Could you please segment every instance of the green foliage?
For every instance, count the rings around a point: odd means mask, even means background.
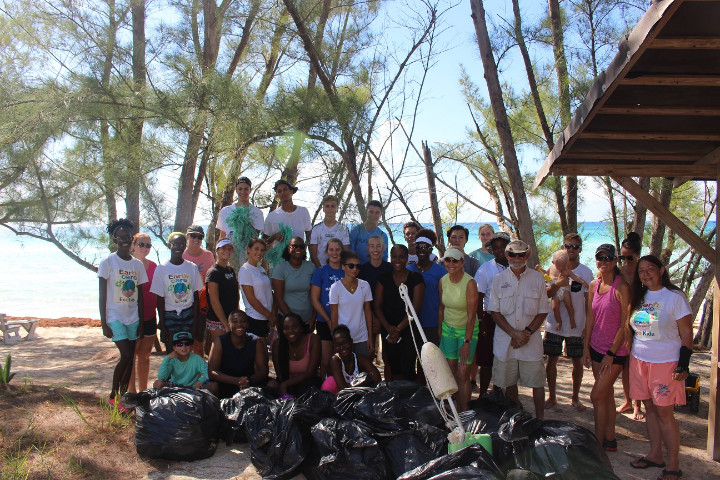
[[[17,373],[11,373],[11,354],[7,354],[4,367],[0,366],[0,386],[7,386],[12,379]]]

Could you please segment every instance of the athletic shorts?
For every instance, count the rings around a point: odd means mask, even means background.
[[[679,362],[652,363],[639,360],[631,354],[629,367],[630,383],[630,398],[637,400],[652,400],[653,404],[660,406],[685,405],[686,401],[685,388],[685,383],[671,378]]]
[[[501,388],[504,388],[516,385],[533,388],[542,388],[545,384],[545,368],[542,359],[534,361],[524,361],[511,359],[504,361],[495,358],[492,371],[492,380],[494,385]]]
[[[597,363],[601,363],[605,355],[597,351],[591,347],[589,347],[590,351],[591,360]],[[615,356],[612,363],[616,365],[625,365],[627,360],[627,356]]]
[[[157,325],[156,318],[154,317],[151,319],[142,321],[140,326],[141,330],[142,336],[149,337],[155,337],[157,330]]]
[[[364,342],[354,342],[352,347],[353,351],[356,355],[360,355],[369,356],[370,353],[368,347],[367,341],[362,341]]]
[[[248,327],[247,331],[257,336],[267,338],[269,334],[269,324],[268,320],[259,320],[248,316]]]
[[[440,349],[446,358],[450,360],[459,360],[460,356],[460,348],[463,346],[465,338],[465,329],[458,329],[442,323],[442,332],[440,340]],[[471,339],[470,350],[465,364],[470,364],[474,363],[478,334],[479,327],[476,322]]]
[[[139,322],[137,321],[129,325],[126,325],[121,322],[116,320],[107,323],[108,327],[111,329],[113,334],[112,341],[115,342],[126,340],[134,341],[138,339],[138,326]]]
[[[321,321],[318,319],[315,326],[317,335],[319,336],[322,341],[332,341],[332,337],[329,326],[326,321]]]
[[[543,342],[544,354],[550,356],[561,356],[563,351],[562,345],[564,340],[566,348],[566,356],[570,358],[582,358],[584,351],[584,343],[581,337],[577,337],[571,336],[567,337],[559,335],[546,331]]]
[[[192,328],[194,323],[194,312],[192,306],[178,313],[173,310],[166,310],[164,314],[164,327],[171,335],[177,332],[183,331],[192,332]]]

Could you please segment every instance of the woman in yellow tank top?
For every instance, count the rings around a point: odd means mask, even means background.
[[[476,281],[463,270],[464,262],[464,255],[459,249],[450,248],[445,251],[444,260],[445,266],[448,273],[440,280],[439,287],[440,300],[438,321],[440,341],[440,348],[445,356],[458,384],[457,404],[460,411],[467,411],[471,393],[470,372],[475,356],[479,328],[477,320],[478,291]]]

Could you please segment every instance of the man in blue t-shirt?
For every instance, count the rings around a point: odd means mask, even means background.
[[[382,215],[382,204],[376,200],[371,200],[367,205],[366,211],[367,217],[366,221],[354,227],[350,232],[350,249],[356,253],[360,259],[360,263],[367,263],[369,259],[367,244],[370,237],[377,235],[382,237],[385,248],[382,259],[388,262],[388,248],[389,240],[387,235],[377,226]]]

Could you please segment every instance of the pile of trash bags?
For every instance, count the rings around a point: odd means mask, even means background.
[[[520,479],[617,480],[605,452],[592,432],[574,423],[537,419],[513,406],[498,392],[490,392],[461,416],[466,430],[491,435],[493,454],[477,443],[448,455],[447,430],[428,389],[404,380],[371,386],[361,378],[360,384],[341,391],[337,396],[315,389],[295,399],[277,399],[256,388],[250,388],[220,402],[207,392],[179,389],[147,390],[135,400],[138,410],[135,442],[139,453],[150,457],[189,460],[212,455],[218,440],[233,443],[249,443],[252,462],[264,479],[288,479],[301,473],[311,480],[382,480],[386,479],[435,480],[470,478],[492,480]]]

